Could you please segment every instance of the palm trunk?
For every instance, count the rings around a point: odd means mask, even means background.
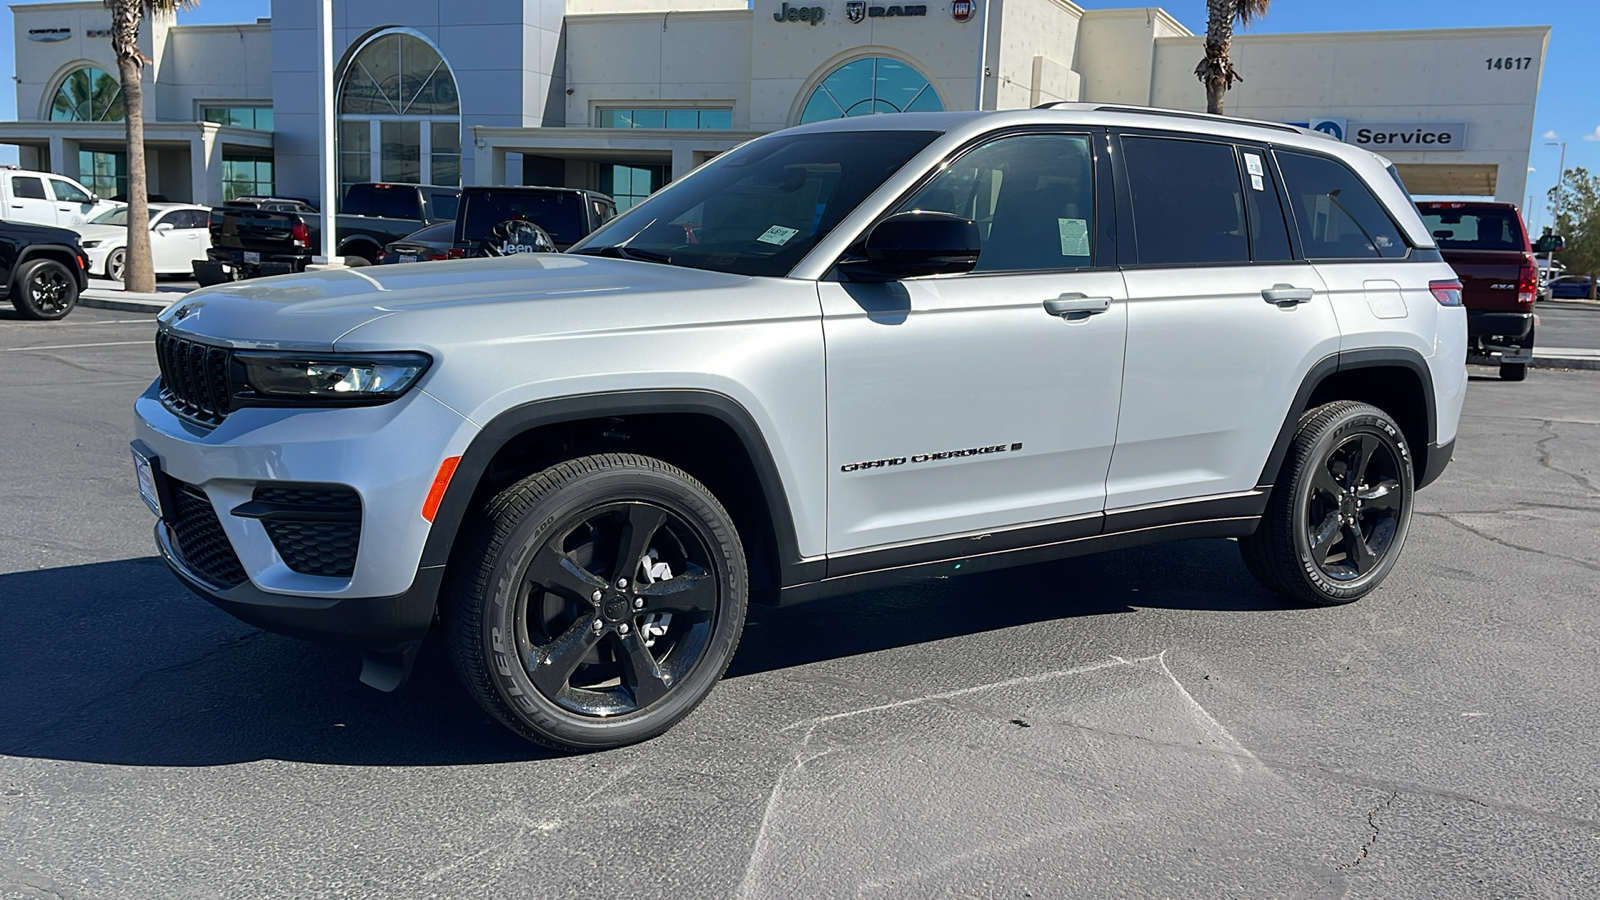
[[[141,66],[137,58],[119,58],[119,74],[122,82],[127,140],[128,186],[128,231],[124,277],[124,290],[131,292],[154,292],[156,288],[150,244],[147,179],[142,108]]]
[[[1205,42],[1205,56],[1196,69],[1196,75],[1205,85],[1208,113],[1223,114],[1225,93],[1237,77],[1230,60],[1230,52],[1236,8],[1236,0],[1207,0],[1208,18]]]

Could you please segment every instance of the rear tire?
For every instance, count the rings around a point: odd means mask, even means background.
[[[1238,541],[1246,568],[1264,587],[1310,605],[1335,605],[1351,602],[1373,591],[1391,570],[1402,549],[1408,529],[1414,490],[1413,462],[1401,430],[1385,412],[1370,405],[1340,400],[1309,411],[1302,417],[1256,533]]]
[[[1502,362],[1499,366],[1499,378],[1504,381],[1519,382],[1524,381],[1526,377],[1527,367],[1527,363],[1506,363]]]
[[[66,316],[76,305],[79,291],[75,275],[63,264],[54,260],[41,258],[25,262],[16,270],[11,287],[11,299],[14,307],[23,317],[36,320],[57,320]]]
[[[743,627],[748,595],[745,555],[730,516],[706,488],[683,471],[650,457],[605,453],[560,463],[516,483],[488,501],[451,569],[445,611],[451,655],[460,678],[480,705],[512,730],[533,741],[572,752],[606,749],[654,738],[688,715],[713,689],[733,656]]]
[[[124,280],[126,264],[126,249],[120,248],[111,252],[106,259],[105,268],[105,273],[107,277],[120,283]]]

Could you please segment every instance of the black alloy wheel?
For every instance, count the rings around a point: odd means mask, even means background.
[[[13,304],[21,315],[31,319],[52,320],[63,318],[75,307],[78,297],[78,285],[73,273],[63,264],[51,259],[35,259],[23,264],[17,271],[12,291]]]
[[[657,736],[690,712],[713,689],[736,649],[747,603],[744,556],[731,520],[713,496],[693,478],[661,461],[633,455],[603,454],[557,464],[506,489],[489,502],[467,555],[452,565],[453,588],[445,610],[452,623],[452,654],[464,683],[486,709],[522,736],[562,749],[591,750],[618,746]]]
[[[1347,437],[1315,468],[1307,505],[1307,531],[1310,556],[1325,575],[1335,581],[1348,582],[1370,573],[1393,543],[1401,518],[1402,492],[1399,477],[1400,464],[1393,450],[1374,434],[1362,432]]]
[[[1256,532],[1238,541],[1247,570],[1267,588],[1308,604],[1328,605],[1352,602],[1375,589],[1392,568],[1401,551],[1409,525],[1414,487],[1414,463],[1402,432],[1392,418],[1376,407],[1351,401],[1336,401],[1306,412],[1301,419]]]

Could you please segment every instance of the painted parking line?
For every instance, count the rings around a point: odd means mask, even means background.
[[[8,348],[0,349],[0,352],[21,352],[98,347],[144,345],[152,344],[149,340],[139,340],[137,341],[127,341],[69,344]]]
[[[152,319],[146,317],[141,319],[121,320],[74,321],[61,321],[50,323],[48,327],[55,328],[75,326],[91,326],[129,324],[154,324]],[[41,327],[39,323],[0,322],[0,328],[25,329]]]

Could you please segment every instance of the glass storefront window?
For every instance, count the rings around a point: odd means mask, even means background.
[[[208,106],[202,108],[202,120],[218,124],[267,131],[273,131],[273,109],[269,107]]]
[[[126,153],[119,151],[97,151],[79,150],[79,182],[99,196],[108,198],[126,195],[127,190],[127,170]]]
[[[698,130],[728,130],[732,128],[732,110],[727,108],[707,109],[685,108],[630,108],[626,109],[602,109],[598,111],[598,127],[626,129],[631,128]]]
[[[814,90],[803,109],[799,124],[847,117],[887,113],[944,110],[942,102],[926,77],[909,64],[890,58],[875,57],[856,60],[834,70]]]
[[[224,200],[229,201],[245,196],[270,196],[274,193],[273,162],[270,156],[254,157],[225,157],[223,161],[224,183]]]
[[[601,192],[610,195],[615,201],[619,212],[629,209],[663,186],[667,182],[669,175],[667,166],[655,165],[605,165],[601,171]]]
[[[372,37],[355,53],[344,73],[339,89],[339,168],[340,196],[344,196],[351,184],[375,180],[455,186],[461,183],[461,127],[457,86],[450,69],[435,47],[415,34],[398,29]]]
[[[84,67],[71,72],[62,82],[53,98],[49,119],[53,121],[86,121],[91,122],[124,121],[125,113],[120,81],[116,76],[96,67]]]

